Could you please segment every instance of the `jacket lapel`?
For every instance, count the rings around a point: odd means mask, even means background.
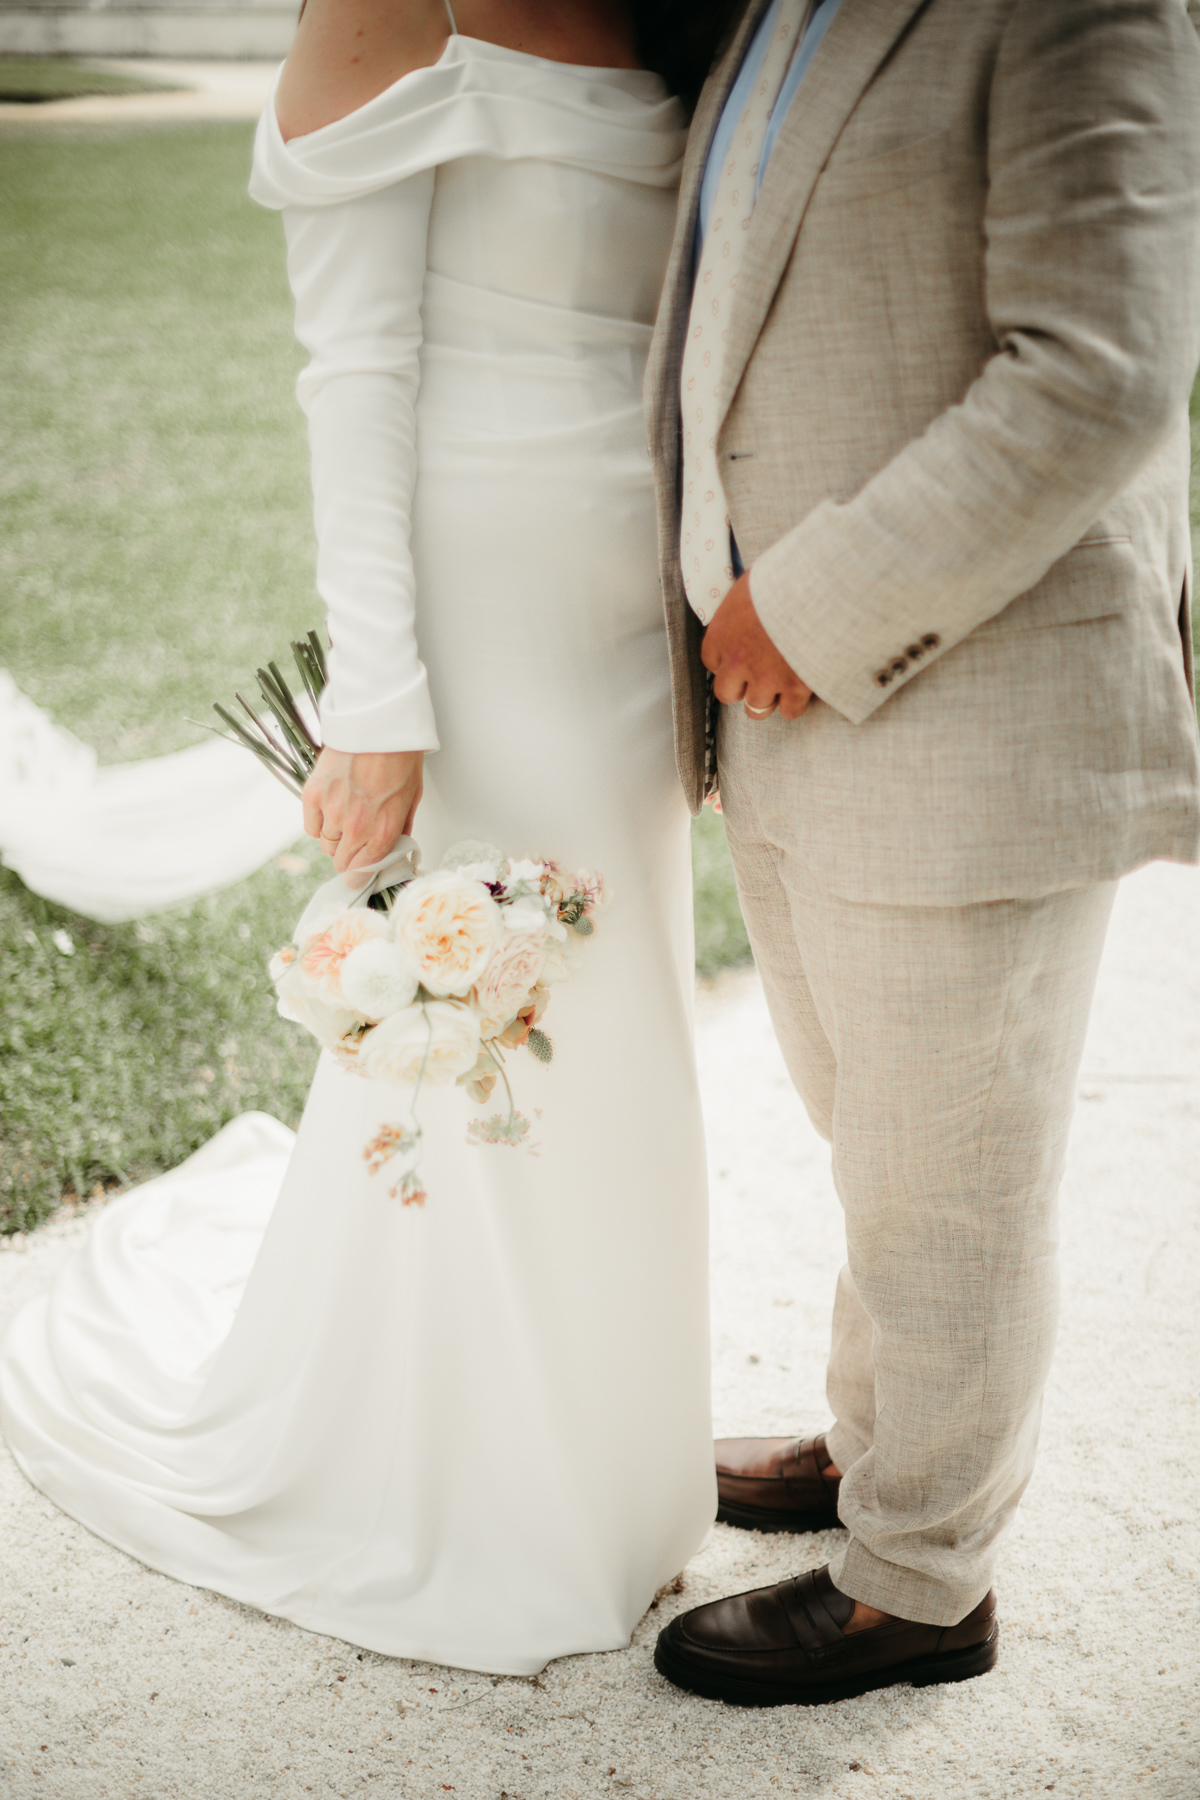
[[[719,408],[722,423],[764,323],[796,241],[815,184],[842,129],[875,72],[905,27],[928,0],[844,0],[815,54],[771,154],[749,230],[730,320]]]
[[[771,0],[750,0],[723,55],[704,84],[690,127],[682,172],[674,240],[664,279],[659,310],[659,328],[654,341],[647,373],[647,397],[655,407],[649,422],[653,439],[661,441],[661,431],[670,427],[671,403],[668,389],[674,386],[674,413],[678,413],[678,371],[692,295],[694,242],[701,186],[712,139],[751,38]],[[665,390],[661,384],[670,377]]]

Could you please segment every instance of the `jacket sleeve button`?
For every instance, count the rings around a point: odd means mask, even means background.
[[[941,639],[937,634],[931,633],[923,636],[921,640],[922,645],[928,649],[934,649],[940,646]]]
[[[888,668],[877,672],[874,678],[877,684],[881,686],[885,686],[889,684],[892,679],[892,672]]]
[[[891,666],[893,673],[900,674],[904,672],[908,665],[906,660],[902,657],[895,659]]]
[[[914,661],[919,659],[924,653],[924,648],[920,643],[907,646],[905,652],[907,658]]]

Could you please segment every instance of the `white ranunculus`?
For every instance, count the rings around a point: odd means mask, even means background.
[[[411,1005],[416,996],[419,983],[417,970],[402,947],[383,938],[370,938],[355,947],[346,955],[340,970],[341,993],[347,1004],[370,1020],[378,1021]]]
[[[368,1076],[413,1087],[422,1081],[435,1085],[450,1084],[474,1067],[480,1052],[479,1022],[471,1007],[451,1001],[430,1001],[416,1004],[385,1019],[369,1033],[362,1047],[362,1060]]]
[[[468,994],[487,966],[504,928],[503,913],[481,882],[465,879],[456,871],[438,871],[410,882],[398,897],[392,913],[395,940],[415,964],[422,985],[437,997]]]

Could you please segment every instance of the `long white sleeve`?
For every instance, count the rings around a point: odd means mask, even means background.
[[[346,751],[427,751],[439,748],[426,673],[419,657],[415,632],[416,590],[410,542],[411,507],[417,473],[415,408],[419,381],[421,308],[434,171],[427,168],[371,193],[330,205],[283,207],[298,337],[312,357],[297,386],[309,424],[318,555],[316,584],[327,609],[332,648],[320,719],[325,744]]]

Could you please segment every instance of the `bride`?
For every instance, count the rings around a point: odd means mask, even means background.
[[[360,1155],[388,1113],[388,1092],[322,1061],[296,1138],[265,1115],[246,1114],[182,1167],[109,1206],[50,1292],[16,1318],[0,1363],[2,1425],[22,1469],[68,1513],[155,1569],[371,1650],[493,1672],[531,1674],[555,1656],[621,1647],[651,1599],[697,1549],[716,1511],[707,1385],[705,1163],[692,1048],[688,818],[673,769],[667,664],[639,391],[672,225],[686,113],[662,77],[644,67],[651,29],[618,0],[457,0],[457,24],[444,0],[311,0],[257,135],[252,194],[283,214],[299,335],[312,357],[299,385],[311,435],[320,588],[333,641],[322,756],[305,795],[306,823],[342,869],[376,859],[413,823],[429,867],[463,837],[602,871],[613,895],[579,973],[555,995],[553,1065],[522,1067],[523,1103],[538,1110],[537,1150],[468,1143],[462,1090],[423,1095],[426,1208],[399,1207]],[[708,61],[697,24],[722,8],[650,6],[671,71]]]

